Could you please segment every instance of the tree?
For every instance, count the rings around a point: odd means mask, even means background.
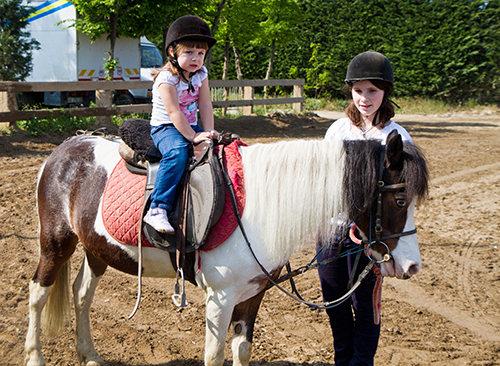
[[[269,45],[270,49],[269,61],[267,70],[265,80],[269,79],[271,75],[276,51],[276,47],[284,45],[294,39],[297,36],[292,31],[293,26],[301,21],[301,18],[297,1],[295,0],[262,0],[262,11],[264,18],[260,25],[260,36],[258,42]],[[267,88],[265,88],[266,92],[267,95]]]
[[[243,73],[240,60],[240,53],[239,48],[252,40],[253,31],[258,21],[260,14],[254,11],[257,7],[254,0],[228,0],[224,9],[220,17],[220,24],[217,30],[217,36],[224,46],[224,58],[222,74],[222,80],[226,80],[229,76],[230,58],[230,48],[232,48],[232,53],[234,56],[234,69],[236,73],[236,77],[239,81],[243,79]],[[224,88],[224,100],[227,100],[228,94],[228,88]],[[240,92],[242,99],[244,94],[242,86]],[[227,112],[223,107],[223,116]]]
[[[169,7],[168,3],[155,0],[71,0],[75,7],[78,13],[77,19],[72,20],[71,26],[75,27],[78,31],[88,35],[92,42],[104,35],[106,35],[110,42],[109,56],[105,63],[103,68],[107,70],[107,80],[113,80],[114,69],[118,67],[120,61],[114,57],[116,38],[121,37],[138,38],[155,30],[155,26],[158,22],[165,7]],[[96,104],[102,106],[112,105],[112,93],[109,91],[101,91],[96,94]],[[102,120],[110,120],[110,117],[103,117]]]
[[[276,56],[275,75],[280,78],[306,78],[306,90],[309,95],[341,97],[344,77],[349,61],[357,54],[371,49],[382,53],[390,59],[394,67],[396,96],[441,98],[453,103],[460,103],[469,98],[492,101],[500,99],[498,84],[500,80],[500,0],[437,0],[429,1],[407,0],[298,0],[304,21],[294,26],[291,32],[299,36],[283,46]]]
[[[27,76],[31,73],[32,67],[32,51],[39,48],[39,42],[30,38],[30,33],[23,30],[29,23],[25,20],[33,8],[20,5],[22,0],[1,0],[0,5],[0,81],[24,81]]]

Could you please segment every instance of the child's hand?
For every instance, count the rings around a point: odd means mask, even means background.
[[[208,130],[196,134],[193,140],[193,144],[197,144],[203,141],[205,141],[215,139],[219,136],[218,132],[214,130]]]
[[[209,132],[212,140],[213,138],[214,140],[218,138],[219,134],[217,131],[212,129],[213,130],[208,130],[205,132]]]

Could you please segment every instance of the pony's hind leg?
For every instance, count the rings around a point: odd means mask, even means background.
[[[40,328],[42,310],[48,299],[50,291],[50,287],[43,287],[38,283],[30,280],[29,290],[30,288],[29,305],[29,323],[25,346],[25,364],[28,366],[38,366],[45,365],[45,361],[42,354],[41,349],[40,337],[41,327]]]
[[[40,338],[41,328],[50,337],[57,335],[64,327],[69,308],[69,278],[70,272],[69,259],[75,248],[77,241],[76,236],[72,236],[54,246],[51,240],[44,240],[45,237],[42,232],[40,241],[41,245],[41,251],[39,265],[33,278],[30,282],[29,311],[29,322],[25,345],[25,364],[29,366],[45,365],[45,361],[42,355]],[[66,250],[59,250],[62,246]]]
[[[246,301],[237,305],[233,312],[232,318],[233,334],[231,347],[233,355],[233,366],[244,366],[249,365],[252,349],[252,341],[255,321],[259,307],[266,291],[262,291],[262,292]]]
[[[89,317],[90,308],[95,292],[98,283],[103,274],[106,269],[106,265],[95,258],[87,251],[84,260],[73,285],[73,290],[76,319],[77,351],[78,363],[87,366],[96,366],[105,364],[96,351],[93,343],[90,328],[90,315]]]

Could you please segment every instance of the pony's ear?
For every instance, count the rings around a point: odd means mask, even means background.
[[[401,135],[398,134],[397,129],[390,132],[387,138],[386,147],[386,160],[388,165],[388,169],[397,170],[401,170],[403,161],[402,157],[403,151],[403,144],[402,140]]]

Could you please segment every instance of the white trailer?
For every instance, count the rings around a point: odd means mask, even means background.
[[[33,51],[33,71],[25,81],[34,82],[60,82],[93,81],[105,80],[106,74],[103,67],[109,56],[110,43],[105,34],[92,43],[90,37],[69,26],[72,22],[66,22],[77,18],[77,12],[73,4],[68,0],[50,0],[46,1],[32,0],[23,0],[23,4],[36,8],[27,18],[29,25],[27,30],[31,33],[31,37],[37,40],[40,44],[40,49]],[[141,80],[141,43],[139,39],[120,37],[116,39],[115,52],[115,58],[119,59],[119,67],[114,70],[114,80]],[[88,106],[89,102],[95,99],[95,92],[68,92],[45,92],[42,99],[41,95],[27,95],[23,96],[29,104],[36,103],[43,103],[48,106]],[[138,102],[142,102],[148,99],[148,90],[139,90],[131,91],[125,90],[115,92],[115,100],[118,104]]]

